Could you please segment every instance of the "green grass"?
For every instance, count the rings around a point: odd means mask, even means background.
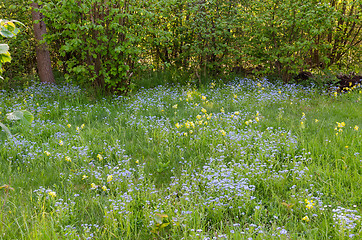
[[[96,98],[93,93],[67,85],[59,86],[35,85],[22,90],[0,92],[0,119],[15,135],[0,146],[0,186],[9,185],[14,191],[4,187],[0,190],[0,239],[214,239],[360,239],[362,235],[361,217],[362,205],[361,175],[362,123],[361,87],[339,96],[319,90],[292,85],[278,86],[265,81],[236,80],[226,85],[219,83],[202,86],[197,89],[191,86],[142,89],[126,97]],[[33,126],[28,128],[6,119],[5,114],[18,109],[27,109],[35,115]],[[337,122],[346,124],[339,128]]]

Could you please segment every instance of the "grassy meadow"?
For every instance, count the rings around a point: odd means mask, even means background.
[[[2,140],[0,149],[0,239],[232,239],[362,239],[362,167],[362,87],[342,93],[295,85],[277,85],[264,80],[236,79],[228,84],[214,82],[202,87],[184,86],[160,86],[148,89],[142,88],[128,96],[99,97],[76,86],[66,85],[51,86],[35,84],[21,90],[0,91],[0,121],[9,127],[14,136]],[[35,118],[30,128],[6,119],[6,113],[27,108]]]

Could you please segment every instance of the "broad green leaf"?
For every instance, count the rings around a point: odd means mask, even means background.
[[[11,136],[11,132],[10,131],[4,124],[0,122],[0,126],[5,133],[9,136]]]
[[[34,116],[29,111],[25,110],[18,110],[7,114],[6,113],[7,119],[12,120],[20,120],[24,123],[29,124],[34,120]]]
[[[6,44],[0,44],[0,54],[4,54],[8,52],[9,50],[9,46]]]

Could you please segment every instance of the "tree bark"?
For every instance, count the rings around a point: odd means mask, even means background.
[[[36,53],[37,65],[39,77],[41,82],[48,83],[55,83],[55,81],[51,65],[51,61],[47,43],[40,43],[43,39],[43,35],[46,34],[46,24],[42,21],[43,17],[39,10],[40,6],[34,2],[30,4],[32,8],[32,16],[34,32],[35,37],[36,41]]]

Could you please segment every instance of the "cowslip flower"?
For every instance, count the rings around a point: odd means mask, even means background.
[[[54,198],[56,197],[56,193],[53,191],[51,191],[47,193],[49,194],[49,195]]]
[[[308,209],[312,209],[315,204],[312,199],[311,201],[310,199],[310,201],[307,199],[305,199],[305,203],[307,204],[306,207]]]
[[[111,182],[113,180],[113,176],[112,175],[108,175],[107,178],[107,182]]]

